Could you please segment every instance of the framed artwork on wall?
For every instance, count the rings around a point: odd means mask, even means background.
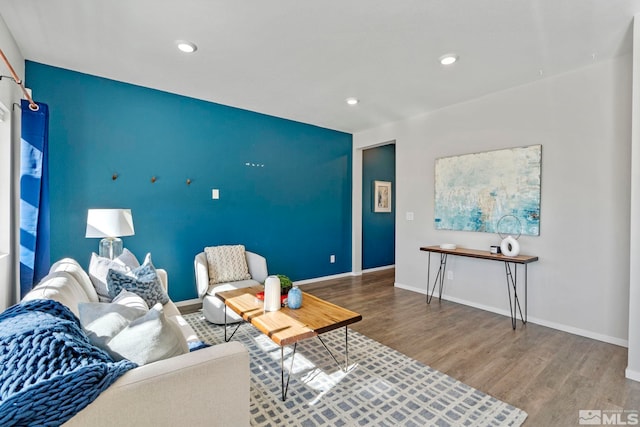
[[[391,209],[392,199],[392,189],[391,182],[385,181],[379,181],[375,180],[374,183],[373,211],[380,213],[390,213],[392,208]]]
[[[479,153],[467,154],[436,159],[435,166],[435,191],[434,216],[436,229],[498,233],[497,225],[501,218],[506,217],[514,219],[503,232],[507,234],[536,236],[540,235],[541,164],[542,152],[540,144],[531,146],[511,148]]]

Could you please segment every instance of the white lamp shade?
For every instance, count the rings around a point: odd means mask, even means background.
[[[87,217],[86,236],[84,237],[91,238],[117,237],[134,235],[134,229],[131,211],[130,209],[89,209]]]

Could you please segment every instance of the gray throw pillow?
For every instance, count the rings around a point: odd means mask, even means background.
[[[148,307],[152,307],[157,303],[164,305],[170,300],[162,285],[151,260],[151,254],[147,254],[144,263],[138,267],[128,272],[124,272],[112,269],[107,272],[107,279],[109,294],[111,298],[115,298],[123,289],[135,293],[144,299]]]
[[[107,280],[107,276],[109,269],[119,270],[124,273],[140,266],[138,261],[134,254],[129,251],[128,249],[124,248],[123,253],[119,256],[112,260],[108,258],[101,257],[92,252],[89,268],[89,277],[98,295],[100,302],[110,302],[112,298],[109,295]]]

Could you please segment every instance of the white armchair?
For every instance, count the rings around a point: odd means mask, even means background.
[[[215,324],[225,324],[225,314],[224,303],[216,296],[216,292],[220,292],[230,290],[254,286],[264,283],[268,275],[266,259],[260,255],[245,250],[248,269],[251,279],[225,283],[210,284],[208,264],[205,252],[197,254],[194,261],[196,284],[199,298],[203,298],[203,314],[208,321]],[[237,323],[243,319],[231,310],[227,310],[227,316],[226,323]]]

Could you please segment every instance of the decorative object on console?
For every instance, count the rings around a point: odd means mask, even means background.
[[[276,276],[268,276],[265,282],[264,305],[264,311],[276,311],[280,309],[281,305],[281,296],[280,292],[281,290],[280,279]]]
[[[456,244],[448,243],[439,244],[441,249],[449,250],[453,250],[457,249],[457,245]]]
[[[520,251],[520,246],[516,239],[512,236],[508,236],[503,239],[500,247],[501,251],[505,256],[514,257],[519,255]]]
[[[123,248],[123,244],[120,237],[135,235],[131,211],[130,209],[89,209],[87,216],[86,238],[104,238],[100,241],[99,248],[99,255],[106,258],[113,259],[122,254]]]
[[[498,233],[502,239],[500,250],[505,256],[514,257],[519,255],[520,251],[520,246],[517,240],[521,234],[521,224],[519,219],[513,215],[503,215],[498,222],[496,226]],[[514,231],[518,233],[516,237],[513,237],[510,233],[516,234]],[[510,220],[512,224],[508,224]]]
[[[291,290],[288,292],[287,303],[288,307],[292,309],[299,309],[302,305],[302,298],[303,298],[301,290],[296,286],[293,286]]]

